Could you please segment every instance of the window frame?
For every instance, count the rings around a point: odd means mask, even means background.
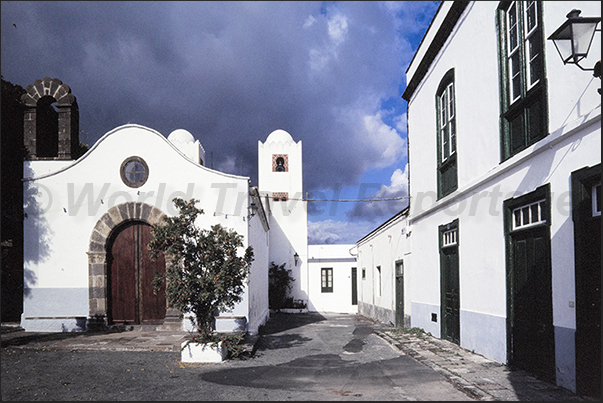
[[[591,190],[592,213],[592,217],[602,216],[601,215],[600,199],[601,189],[601,183],[600,181],[597,183],[592,185]]]
[[[148,165],[144,159],[138,156],[130,156],[123,161],[120,167],[120,176],[124,184],[132,188],[138,188],[142,186],[147,182],[149,175],[149,169]],[[127,165],[133,162],[141,164],[144,169],[144,173],[143,177],[141,181],[131,181],[128,177],[126,171]]]
[[[334,268],[331,267],[327,268],[321,268],[321,293],[332,293],[333,291],[333,269]]]
[[[548,135],[548,99],[545,66],[545,43],[542,23],[543,15],[541,1],[506,1],[501,3],[497,10],[497,30],[499,61],[501,162],[505,161]],[[516,11],[515,31],[511,29],[511,9]],[[518,66],[514,68],[514,56]],[[529,22],[533,20],[534,24],[530,27]],[[517,88],[513,87],[517,78]],[[516,43],[511,50],[515,38]],[[512,71],[517,68],[517,73]]]
[[[378,280],[378,296],[381,297],[382,295],[382,274],[381,265],[377,265],[376,268]]]
[[[457,141],[457,120],[456,91],[454,67],[445,73],[439,85],[435,95],[437,143],[437,191],[438,199],[442,198],[455,191],[458,186],[457,159],[458,152]]]

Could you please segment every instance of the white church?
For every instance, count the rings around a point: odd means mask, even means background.
[[[73,159],[78,142],[78,105],[70,88],[59,80],[46,77],[29,86],[22,100],[25,106],[24,137],[29,156],[24,163],[24,302],[21,325],[26,331],[84,331],[90,318],[103,317],[110,324],[136,324],[159,330],[190,330],[190,321],[174,310],[168,309],[164,293],[154,294],[151,286],[155,271],[165,271],[165,260],[151,261],[147,247],[151,225],[161,223],[162,217],[178,214],[171,200],[176,197],[199,200],[197,207],[204,211],[196,224],[206,228],[218,223],[244,236],[245,247],[253,246],[254,257],[243,299],[231,312],[221,312],[216,317],[216,331],[256,331],[270,316],[268,301],[268,272],[271,262],[289,269],[294,279],[291,297],[312,311],[356,312],[352,297],[352,269],[356,260],[349,252],[351,245],[307,245],[307,202],[303,200],[302,143],[283,130],[275,130],[262,142],[258,142],[258,186],[251,186],[249,177],[226,174],[205,166],[205,150],[192,134],[180,128],[166,136],[152,129],[134,124],[123,125],[106,133],[83,155]],[[55,102],[58,113],[47,107]],[[339,284],[333,288],[334,275]]]

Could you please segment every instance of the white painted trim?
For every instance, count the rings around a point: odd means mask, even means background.
[[[133,124],[126,124],[113,129],[104,135],[83,155],[72,163],[54,172],[41,175],[37,177],[23,178],[23,182],[38,180],[56,175],[73,167],[85,159],[107,138],[118,131],[128,128],[136,128],[148,131],[156,135],[162,139],[188,162],[195,166],[204,170],[222,175],[226,177],[240,179],[245,179],[250,180],[250,177],[230,174],[225,173],[208,168],[193,161],[188,157],[164,136],[159,132],[153,129],[141,125]]]

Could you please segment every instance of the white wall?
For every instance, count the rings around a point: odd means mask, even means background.
[[[125,124],[104,135],[84,156],[68,165],[62,161],[56,163],[57,171],[49,173],[52,161],[25,161],[24,166],[24,209],[28,216],[24,222],[24,309],[21,325],[27,330],[45,330],[56,331],[81,329],[81,321],[88,316],[88,248],[93,230],[100,217],[112,207],[125,202],[141,202],[154,206],[169,216],[178,214],[170,199],[176,197],[200,199],[197,206],[205,210],[197,222],[204,227],[219,223],[243,235],[247,239],[247,229],[248,178],[213,171],[188,159],[159,133],[143,126]],[[120,165],[129,156],[140,156],[149,166],[149,176],[147,182],[137,189],[126,186],[120,178]],[[235,314],[247,315],[246,300],[235,309]]]
[[[352,244],[331,244],[327,245],[308,245],[309,275],[310,280],[309,289],[309,296],[308,309],[311,311],[345,313],[358,313],[357,304],[352,304],[352,268],[357,266],[356,258],[351,253],[356,246]],[[333,268],[333,292],[322,292],[321,281],[321,268]]]
[[[270,263],[269,258],[269,232],[268,219],[265,214],[265,210],[259,197],[252,197],[252,199],[258,207],[258,212],[249,221],[249,240],[254,252],[254,260],[250,272],[248,284],[249,290],[249,315],[248,332],[252,334],[257,334],[259,327],[264,324],[269,317],[268,276]]]
[[[411,212],[413,268],[410,283],[412,290],[412,324],[440,336],[440,323],[431,322],[431,313],[439,313],[440,305],[438,226],[459,218],[459,237],[461,346],[501,362],[506,362],[506,307],[505,250],[502,208],[504,200],[531,192],[541,185],[550,184],[552,209],[551,226],[551,247],[553,294],[553,321],[556,329],[557,383],[575,391],[572,357],[575,320],[573,225],[570,215],[571,172],[601,162],[600,102],[600,80],[572,65],[564,66],[552,42],[546,41],[545,56],[549,109],[549,136],[502,163],[500,150],[498,58],[495,12],[499,2],[472,2],[467,7],[409,102],[408,113]],[[435,93],[444,75],[450,68],[455,68],[455,85],[457,128],[458,190],[437,202]],[[544,2],[544,33],[546,38],[566,20],[565,15],[573,8],[582,9],[582,16],[601,16],[601,2]],[[583,64],[591,67],[600,57],[600,34],[598,32],[589,57]],[[420,60],[416,58],[407,78],[409,82]],[[420,48],[430,45],[425,41]]]
[[[407,225],[406,215],[397,214],[365,237],[357,242],[358,266],[359,300],[358,313],[384,323],[396,324],[396,309],[395,270],[396,262],[403,262],[404,268],[404,279],[406,284],[412,278],[410,260],[410,245],[408,237],[409,229]],[[404,312],[405,316],[411,315],[411,294],[404,292],[405,305]],[[380,279],[377,267],[381,268]]]

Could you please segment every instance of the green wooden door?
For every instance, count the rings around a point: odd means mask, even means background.
[[[460,306],[460,293],[459,274],[458,251],[458,246],[450,246],[442,249],[441,258],[441,274],[442,282],[441,287],[442,301],[441,314],[442,320],[441,324],[442,338],[458,344],[460,343],[460,316],[459,312]]]
[[[460,292],[459,269],[459,222],[458,219],[450,223],[439,227],[440,264],[441,308],[441,338],[442,338],[460,345]]]
[[[351,287],[352,305],[356,305],[358,304],[357,289],[357,268],[352,266],[351,271]]]
[[[576,374],[577,392],[582,395],[600,399],[601,391],[601,219],[600,197],[601,187],[600,179],[601,164],[593,167],[582,169],[572,174],[572,199],[574,230],[576,301],[576,332],[575,336],[576,360]]]
[[[555,381],[555,364],[554,331],[552,313],[552,296],[549,227],[530,228],[511,235],[512,262],[513,266],[511,295],[513,308],[512,322],[510,331],[511,347],[510,365],[527,371],[543,379],[550,381]]]
[[[396,324],[397,327],[404,327],[404,288],[403,265],[403,261],[398,261],[395,265],[395,298],[396,310],[395,314]]]

